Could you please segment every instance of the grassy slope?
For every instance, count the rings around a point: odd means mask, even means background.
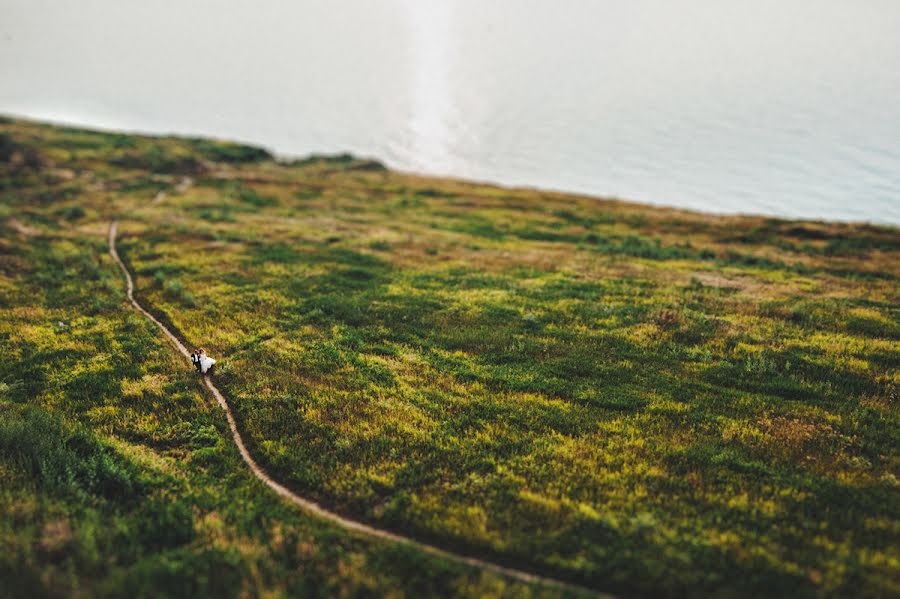
[[[436,561],[409,579],[420,558],[320,526],[276,501],[250,479],[224,435],[223,421],[154,331],[123,308],[121,282],[103,250],[106,223],[129,210],[119,250],[136,274],[138,294],[187,339],[221,358],[218,376],[258,460],[292,488],[382,526],[626,594],[895,594],[900,592],[900,416],[897,405],[900,357],[900,233],[893,228],[709,216],[578,197],[406,176],[347,158],[277,164],[254,150],[208,142],[107,135],[10,121],[0,126],[13,162],[3,170],[3,226],[0,468],[16,482],[8,491],[13,519],[4,518],[2,567],[25,567],[37,586],[77,584],[113,588],[126,577],[146,586],[155,567],[209,586],[222,581],[201,574],[229,563],[235,581],[228,589],[291,591],[329,583],[353,594],[365,588],[468,593],[530,591]],[[92,439],[115,481],[106,491],[106,471],[82,476],[20,455],[56,456],[81,437]],[[90,533],[78,550],[45,550],[59,522]],[[175,517],[187,533],[163,540],[141,537],[142,522]],[[62,440],[24,450],[36,425]],[[186,173],[196,180],[183,194],[170,191]]]

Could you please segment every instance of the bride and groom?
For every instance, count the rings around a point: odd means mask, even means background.
[[[207,374],[216,362],[216,360],[208,357],[204,349],[198,349],[191,353],[190,357],[191,361],[194,365],[199,373],[203,374]]]

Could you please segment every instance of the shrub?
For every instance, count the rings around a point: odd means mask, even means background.
[[[260,195],[253,190],[245,187],[239,187],[236,192],[236,196],[238,200],[244,203],[249,204],[255,207],[265,207],[277,205],[277,199],[271,196],[264,196]]]
[[[167,279],[163,284],[163,288],[168,295],[190,307],[194,307],[196,303],[194,296],[188,291],[184,287],[179,279]]]
[[[274,159],[272,153],[262,148],[243,144],[198,140],[193,143],[194,150],[200,154],[206,159],[216,162],[237,163],[255,163]]]
[[[127,151],[111,159],[112,163],[122,167],[146,170],[153,172],[171,174],[194,175],[202,174],[206,170],[200,161],[195,157],[189,154],[177,153],[164,146],[157,144],[153,144],[143,151],[137,150]]]
[[[658,311],[655,317],[656,323],[663,328],[675,328],[680,324],[681,320],[679,312],[673,309],[667,309],[669,308]]]
[[[13,140],[11,136],[5,133],[0,133],[0,162],[10,162],[14,152],[18,149],[18,145]]]
[[[85,217],[86,213],[82,207],[78,205],[72,205],[74,206],[69,206],[62,209],[57,212],[58,215],[66,220],[71,221],[78,220]]]

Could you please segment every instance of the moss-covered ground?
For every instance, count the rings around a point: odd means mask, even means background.
[[[276,478],[296,491],[380,527],[625,596],[887,596],[900,594],[900,231],[890,227],[706,215],[605,200],[404,175],[346,155],[279,162],[260,149],[203,140],[130,136],[61,128],[7,119],[0,123],[0,503],[0,579],[15,581],[12,595],[68,593],[230,595],[556,595],[560,591],[527,586],[319,523],[279,500],[250,475],[230,441],[222,414],[161,335],[126,305],[122,278],[106,251],[108,222],[120,218],[119,252],[136,276],[136,297],[184,338],[218,358],[217,384],[226,393],[253,454]]]

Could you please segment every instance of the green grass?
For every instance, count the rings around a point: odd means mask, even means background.
[[[710,216],[595,199],[393,174],[347,155],[277,163],[263,153],[197,140],[127,137],[10,121],[1,125],[6,146],[30,149],[40,160],[3,166],[0,364],[0,466],[14,483],[5,492],[25,520],[3,519],[4,567],[28,573],[28,595],[87,586],[98,595],[126,588],[149,594],[185,587],[195,594],[378,595],[553,594],[334,530],[283,504],[252,479],[229,442],[223,418],[162,338],[124,304],[120,275],[105,254],[105,225],[121,214],[119,251],[136,275],[137,296],[185,337],[220,359],[217,376],[253,454],[279,481],[340,511],[388,529],[627,596],[885,596],[900,593],[900,416],[897,405],[900,364],[900,232],[890,227]],[[72,530],[92,530],[86,541],[73,532],[64,550],[46,552],[66,525],[52,523],[58,511]],[[171,539],[142,537],[153,519],[171,519]],[[172,188],[197,160],[203,174],[181,195]],[[164,202],[150,203],[158,189],[171,189]]]

